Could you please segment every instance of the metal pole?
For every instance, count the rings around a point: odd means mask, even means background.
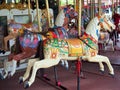
[[[31,17],[31,12],[30,14],[31,7],[30,0],[28,0],[28,13],[30,20],[30,22],[32,22]]]
[[[42,31],[40,27],[41,27],[40,22],[40,18],[39,11],[39,7],[38,0],[36,0],[36,5],[37,9],[36,7],[37,12],[37,16],[38,24],[38,29],[40,33]]]
[[[101,4],[101,0],[98,0],[98,10],[99,8],[98,14],[100,15],[102,11],[101,6],[102,2]]]
[[[78,33],[80,37],[81,34],[81,0],[79,0],[79,4],[78,11]]]
[[[51,27],[50,19],[49,6],[48,0],[46,0],[46,6],[48,19],[48,26]]]
[[[114,12],[114,0],[112,0],[112,12]]]

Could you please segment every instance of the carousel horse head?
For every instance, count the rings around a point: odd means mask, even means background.
[[[74,18],[78,16],[78,15],[76,11],[75,11],[71,5],[66,6],[65,8],[61,9],[61,10],[57,16],[55,23],[56,26],[64,26],[62,27],[68,26],[69,23],[71,19],[76,19]]]
[[[101,15],[94,17],[89,23],[86,28],[85,32],[93,37],[97,40],[98,40],[100,32],[100,30],[102,30],[111,32],[113,28],[114,30],[115,26],[112,21],[105,17],[107,16],[105,14],[101,14]]]
[[[100,16],[104,19],[103,25],[104,29],[109,31],[110,33],[114,28],[115,30],[115,26],[113,22],[109,17],[110,16],[106,15],[106,13],[104,13]]]

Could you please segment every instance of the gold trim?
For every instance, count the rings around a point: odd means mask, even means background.
[[[8,10],[13,9],[15,9],[13,8],[23,10],[28,8],[28,6],[25,2],[24,4],[20,3],[17,4],[13,3],[8,4],[4,3],[3,2],[0,6],[0,9],[10,9]]]

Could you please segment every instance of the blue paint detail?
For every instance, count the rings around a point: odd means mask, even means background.
[[[102,18],[100,18],[100,22],[104,22],[104,19]]]
[[[64,35],[64,37],[68,38],[68,34],[66,29],[63,27],[61,28]]]
[[[96,30],[96,34],[98,37],[99,39],[99,32],[100,31]]]
[[[54,31],[58,38],[60,37],[59,32],[58,34],[57,28],[54,28]]]

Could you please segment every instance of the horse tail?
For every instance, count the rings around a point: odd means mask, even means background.
[[[38,43],[37,51],[35,57],[35,58],[39,58],[40,60],[44,59],[44,51],[43,44],[43,40],[40,40]]]
[[[15,40],[15,49],[14,47],[15,52],[14,50],[15,54],[18,54],[22,52],[20,42],[19,37],[20,39],[19,35]]]

